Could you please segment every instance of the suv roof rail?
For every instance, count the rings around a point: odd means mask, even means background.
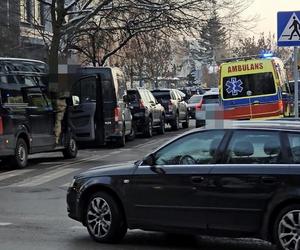
[[[28,59],[22,58],[18,58],[4,57],[0,57],[0,61],[15,61],[32,62],[46,64],[45,62],[38,60]]]

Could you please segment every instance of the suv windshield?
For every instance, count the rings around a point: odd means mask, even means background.
[[[139,101],[139,95],[137,91],[135,90],[128,90],[127,93],[128,98],[130,103],[138,103]]]
[[[171,99],[170,92],[168,91],[153,91],[152,93],[157,100],[160,101],[169,101]]]
[[[203,97],[203,104],[214,104],[219,103],[219,99],[218,95],[207,95]]]
[[[262,73],[244,75],[241,75],[226,77],[223,78],[223,95],[224,99],[247,97],[247,92],[250,91],[252,92],[251,96],[264,95],[272,94],[276,93],[275,83],[272,72],[266,72]]]
[[[192,104],[197,103],[199,103],[203,97],[204,96],[197,95],[192,96],[189,100],[188,103]]]

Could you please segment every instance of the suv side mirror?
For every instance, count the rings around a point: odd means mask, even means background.
[[[143,165],[145,165],[154,166],[155,164],[155,158],[154,154],[150,154],[144,158],[143,161]]]
[[[80,103],[80,98],[77,96],[72,96],[72,105],[74,106],[78,106]]]

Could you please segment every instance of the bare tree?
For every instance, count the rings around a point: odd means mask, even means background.
[[[72,48],[83,54],[86,61],[96,64],[103,65],[108,58],[116,53],[121,49],[134,37],[142,33],[150,32],[154,30],[168,30],[169,33],[174,33],[178,35],[192,35],[204,25],[210,16],[212,8],[216,8],[224,14],[220,18],[227,19],[233,7],[236,21],[249,4],[249,1],[241,0],[221,0],[217,1],[201,0],[196,1],[194,0],[163,0],[161,1],[155,0],[149,1],[139,0],[123,1],[114,1],[110,9],[108,8],[97,15],[78,31],[77,34],[70,43]],[[239,21],[236,26],[241,27]]]
[[[135,37],[114,57],[117,64],[123,68],[127,76],[129,76],[131,83],[136,79],[140,80],[140,85],[142,85],[141,80],[148,81],[152,85],[154,84],[156,88],[158,83],[159,78],[161,78],[169,76],[172,69],[171,60],[172,62],[172,52],[170,37],[163,33],[159,31],[152,31],[147,33],[142,33]]]
[[[289,58],[291,54],[289,49],[277,47],[275,36],[274,34],[269,34],[267,35],[263,33],[261,33],[259,37],[253,37],[255,36],[238,39],[238,42],[234,48],[232,49],[232,53],[234,57],[241,57],[262,54],[266,52],[270,52],[274,53],[274,55],[279,57],[283,59],[283,61],[287,61]]]
[[[238,20],[240,14],[246,7],[249,1],[243,0],[146,0],[40,0],[36,0],[45,5],[48,12],[47,18],[51,24],[51,32],[45,32],[42,28],[41,31],[44,41],[49,49],[49,62],[50,72],[52,76],[57,75],[59,53],[62,51],[68,51],[69,48],[75,49],[89,57],[94,64],[98,61],[99,65],[103,65],[108,58],[117,52],[126,45],[128,41],[138,34],[155,30],[167,29],[170,32],[186,34],[191,34],[192,31],[199,28],[208,19],[212,4],[225,13],[225,15],[234,12],[234,19]],[[89,51],[85,51],[84,47],[91,47]],[[88,46],[84,42],[87,40],[91,41]],[[96,58],[100,54],[102,59]],[[84,46],[79,46],[82,42]]]

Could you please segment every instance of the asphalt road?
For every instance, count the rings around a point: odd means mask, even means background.
[[[130,142],[123,148],[86,148],[79,151],[78,158],[71,160],[64,160],[61,153],[40,154],[31,156],[29,166],[22,170],[11,170],[0,168],[0,250],[63,250],[90,250],[94,249],[113,250],[133,250],[137,249],[142,250],[153,249],[172,250],[176,249],[181,250],[195,249],[210,250],[269,250],[273,249],[271,245],[263,241],[251,239],[234,239],[206,237],[197,237],[150,232],[138,230],[130,230],[120,244],[114,245],[99,244],[91,240],[85,228],[79,223],[68,218],[66,208],[66,190],[74,175],[91,167],[137,160],[157,147],[166,142],[171,138],[188,130],[181,130],[175,132],[169,131],[163,136],[155,135],[152,139],[140,138]],[[195,127],[192,120],[191,125]]]

